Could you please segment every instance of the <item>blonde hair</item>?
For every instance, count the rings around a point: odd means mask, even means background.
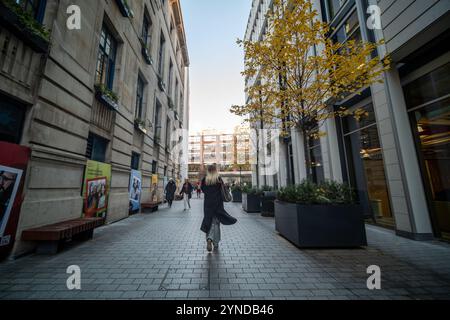
[[[206,185],[214,185],[218,183],[219,181],[219,174],[215,165],[210,165],[207,170],[207,174],[205,178],[205,181]]]

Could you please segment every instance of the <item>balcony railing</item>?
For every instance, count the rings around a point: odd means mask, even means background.
[[[30,93],[34,91],[36,85],[38,85],[38,81],[37,81],[41,64],[41,54],[36,52],[35,50],[25,44],[24,42],[9,31],[5,29],[0,29],[0,73],[8,78],[30,90]]]
[[[91,123],[104,130],[108,132],[110,132],[112,128],[113,122],[114,111],[111,109],[104,106],[100,101],[96,100],[94,100],[94,102],[91,115]]]

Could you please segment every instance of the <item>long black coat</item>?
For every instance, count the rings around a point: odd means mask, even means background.
[[[175,182],[169,182],[166,186],[165,191],[166,189],[166,200],[174,200],[174,195],[176,190],[176,186]]]
[[[231,225],[236,223],[237,219],[231,216],[225,211],[221,194],[221,184],[219,183],[215,185],[210,186],[205,184],[205,179],[203,179],[201,185],[202,190],[205,195],[204,206],[204,218],[201,227],[201,231],[208,233],[211,227],[214,216],[219,220],[221,224],[226,225]]]

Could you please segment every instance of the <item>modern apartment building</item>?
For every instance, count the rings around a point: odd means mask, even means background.
[[[218,165],[219,171],[225,182],[232,183],[247,183],[251,182],[251,144],[249,131],[238,127],[231,133],[213,129],[207,129],[195,134],[190,135],[189,142],[189,176],[192,181],[197,181],[201,179],[205,173],[205,166],[212,164]]]
[[[319,14],[318,18],[328,22],[334,28],[330,38],[342,42],[348,39],[361,39],[365,41],[385,40],[385,44],[379,47],[377,55],[384,56],[390,54],[392,61],[391,69],[383,75],[384,83],[374,85],[349,96],[344,100],[329,106],[333,108],[345,107],[367,110],[366,116],[358,120],[351,116],[327,121],[320,130],[327,132],[325,136],[312,142],[309,147],[311,163],[305,164],[303,140],[299,133],[292,129],[290,138],[283,140],[280,149],[280,163],[278,175],[267,176],[255,166],[253,181],[264,180],[282,185],[298,182],[310,175],[317,181],[331,179],[347,182],[355,188],[369,221],[396,230],[397,234],[418,240],[436,238],[450,239],[450,124],[448,116],[450,61],[449,43],[450,13],[450,2],[443,0],[423,1],[417,0],[313,0],[314,5]],[[264,12],[270,5],[270,1],[254,0],[245,39],[259,40],[265,29]],[[373,11],[368,10],[371,5],[377,6],[381,15],[381,29],[370,29],[367,22]]]
[[[187,150],[187,138],[182,134],[188,130],[188,72],[189,60],[182,14],[179,0],[114,0],[91,1],[85,0],[65,1],[48,0],[22,1],[1,0],[2,10],[0,22],[0,117],[0,140],[30,148],[31,155],[24,179],[23,200],[19,216],[13,255],[16,256],[33,249],[34,244],[19,240],[22,230],[81,217],[83,211],[87,160],[92,160],[107,165],[111,173],[107,188],[109,192],[107,207],[106,222],[110,223],[129,216],[129,187],[131,170],[139,171],[142,179],[142,201],[149,200],[151,194],[161,197],[164,177],[182,178],[187,176],[187,164],[180,163]],[[37,39],[33,31],[14,27],[22,12],[28,12],[37,26],[41,24],[49,31],[48,37]],[[74,6],[79,8],[81,30],[68,28],[68,19],[78,11]],[[11,11],[15,2],[21,7]]]

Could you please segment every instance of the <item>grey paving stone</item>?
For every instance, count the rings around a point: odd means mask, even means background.
[[[225,204],[226,210],[238,218],[238,223],[232,226],[222,226],[223,238],[221,250],[210,254],[206,252],[204,234],[199,231],[202,218],[202,201],[192,199],[193,207],[188,216],[182,213],[182,203],[177,202],[171,210],[165,208],[151,215],[135,215],[122,221],[97,229],[96,234],[101,235],[101,239],[70,248],[55,256],[31,255],[20,259],[0,262],[0,299],[31,299],[41,297],[45,299],[167,299],[240,299],[249,300],[272,299],[312,299],[316,300],[375,299],[444,299],[450,296],[450,245],[434,241],[418,242],[398,237],[391,231],[370,226],[366,227],[369,245],[366,249],[316,250],[300,250],[278,235],[274,229],[274,220],[243,213],[239,204]],[[82,270],[82,291],[68,291],[65,283],[67,278],[66,267],[72,264],[78,264]],[[379,265],[382,269],[382,291],[368,291],[366,284],[367,276],[366,267],[373,264]],[[159,291],[161,283],[167,291]]]

